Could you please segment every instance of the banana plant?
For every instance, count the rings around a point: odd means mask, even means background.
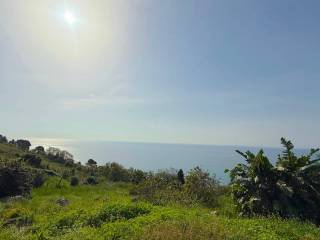
[[[287,141],[285,138],[281,138],[281,143],[284,148],[283,152],[279,155],[275,165],[272,164],[262,149],[256,154],[249,151],[245,152],[237,151],[246,161],[246,164],[238,164],[231,170],[226,170],[230,173],[232,194],[241,215],[251,216],[260,215],[267,216],[272,215],[276,215],[287,218],[298,218],[315,222],[320,224],[320,157],[313,158],[320,149],[311,149],[308,155],[296,156],[293,150],[294,146],[291,141]]]

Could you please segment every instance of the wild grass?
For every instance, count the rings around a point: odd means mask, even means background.
[[[286,220],[275,218],[239,218],[232,207],[232,203],[228,197],[220,197],[218,209],[210,209],[202,207],[186,207],[177,205],[163,206],[157,206],[146,202],[133,200],[129,194],[131,184],[100,184],[95,186],[81,185],[72,188],[65,180],[60,188],[55,187],[59,178],[50,178],[41,188],[33,189],[31,199],[6,201],[0,203],[0,221],[1,225],[0,240],[19,239],[114,239],[154,239],[195,240],[199,239],[236,240],[246,239],[251,240],[278,240],[282,239],[289,240],[320,240],[320,229],[312,224],[291,220]],[[69,204],[65,206],[57,205],[57,199],[68,199]],[[29,222],[9,222],[14,218],[29,219]]]

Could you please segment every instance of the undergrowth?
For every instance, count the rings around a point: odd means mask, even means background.
[[[0,240],[55,239],[98,239],[150,239],[199,240],[197,239],[234,240],[316,240],[320,239],[320,229],[311,223],[305,223],[295,220],[285,220],[277,218],[239,218],[234,207],[233,203],[227,195],[218,198],[218,206],[213,209],[198,206],[190,207],[175,205],[160,206],[134,199],[129,194],[131,184],[113,183],[106,183],[93,186],[87,185],[80,185],[72,188],[68,182],[63,181],[60,188],[55,187],[60,178],[51,178],[41,187],[33,190],[31,199],[6,200],[0,203]],[[57,204],[58,199],[68,199],[68,204],[64,206]]]

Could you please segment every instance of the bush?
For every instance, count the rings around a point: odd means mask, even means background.
[[[6,226],[11,225],[15,225],[18,227],[23,227],[32,225],[33,221],[33,217],[29,210],[24,208],[8,208],[10,209],[5,209],[5,210],[1,212],[0,218],[1,218],[4,220],[3,225]]]
[[[131,182],[135,184],[138,184],[144,181],[145,179],[146,181],[147,175],[144,171],[136,169],[129,169],[130,181]]]
[[[264,153],[261,149],[256,155],[248,151],[244,153],[236,151],[246,159],[247,164],[239,164],[233,169],[230,172],[232,191],[233,197],[242,215],[252,216],[255,215],[278,215],[284,217],[291,217],[310,220],[315,222],[320,223],[320,159],[312,160],[312,156],[320,149],[311,149],[309,154],[298,157],[293,152],[294,145],[282,137],[281,142],[285,149],[281,155],[279,155],[278,160],[274,167]]]
[[[249,239],[236,236],[228,237],[226,232],[217,222],[213,221],[209,222],[192,220],[184,220],[176,221],[172,220],[170,221],[165,221],[158,223],[151,224],[145,227],[137,239],[142,240],[199,240],[212,239],[216,240],[229,239],[234,239],[238,240]]]
[[[29,151],[29,149],[31,145],[31,143],[27,140],[23,140],[19,139],[21,140],[17,140],[15,143],[16,146],[21,149],[25,151]]]
[[[180,169],[177,174],[178,181],[183,185],[185,183],[184,174],[183,170],[181,169]]]
[[[91,176],[87,178],[85,184],[94,185],[98,184],[98,183],[97,179],[93,176]]]
[[[189,172],[185,179],[184,190],[186,191],[187,195],[191,197],[192,199],[210,207],[216,206],[217,202],[217,198],[219,193],[219,185],[217,181],[216,181],[214,177],[210,177],[210,174],[207,172],[198,167],[197,167],[189,171]]]
[[[74,162],[73,157],[74,156],[70,153],[68,151],[59,149],[60,148],[49,147],[46,152],[48,158],[52,161],[57,162],[63,164],[64,164],[68,161],[70,161]]]
[[[162,171],[154,174],[150,173],[146,180],[141,182],[133,188],[131,189],[130,194],[134,195],[138,197],[146,200],[154,204],[163,205],[167,203],[181,202],[186,202],[187,198],[184,196],[179,183],[177,179],[177,174],[174,172]]]
[[[117,181],[129,182],[130,180],[130,174],[128,170],[126,169],[121,165],[117,163],[112,163],[108,165],[109,169],[109,175],[108,177],[110,181],[119,182]]]
[[[39,171],[37,171],[34,175],[33,173],[33,177],[32,186],[36,188],[40,187],[44,184],[45,180],[45,177],[43,173]]]
[[[87,166],[92,167],[97,167],[97,162],[95,160],[91,159],[89,159],[86,164]]]
[[[41,165],[42,159],[39,157],[33,154],[27,154],[23,156],[23,160],[32,166],[39,168]]]
[[[66,160],[65,165],[67,167],[72,167],[76,164],[71,160]]]
[[[141,182],[130,191],[131,194],[151,202],[154,204],[163,205],[169,203],[178,203],[186,205],[201,204],[209,207],[213,207],[217,205],[218,196],[221,195],[221,188],[213,176],[211,178],[209,173],[202,170],[198,167],[191,169],[185,179],[182,171],[161,171],[155,174],[150,174],[145,181]]]
[[[78,177],[74,176],[73,176],[70,181],[70,185],[72,186],[76,186],[79,185],[79,181]]]
[[[8,143],[8,141],[6,137],[7,136],[0,135],[0,143]]]
[[[148,206],[135,204],[124,205],[120,205],[116,204],[115,205],[111,205],[106,207],[101,210],[96,214],[88,218],[87,223],[87,225],[94,227],[98,227],[102,225],[103,223],[108,222],[112,222],[125,219],[126,220],[130,219],[146,214],[150,213],[150,210]]]
[[[35,153],[40,154],[45,154],[45,150],[43,146],[37,146],[34,150]]]
[[[30,193],[32,186],[32,178],[31,173],[22,167],[20,163],[16,162],[12,162],[8,163],[5,163],[0,165],[0,198],[10,196],[23,195],[27,195]]]
[[[100,166],[96,168],[92,166],[89,170],[97,175],[105,177],[107,180],[115,182],[130,182],[136,184],[137,184],[143,181],[147,178],[147,173],[141,170],[131,168],[127,169],[121,165],[117,163],[113,162],[114,163],[108,163],[104,166]]]

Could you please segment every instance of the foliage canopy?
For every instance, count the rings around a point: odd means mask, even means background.
[[[311,149],[308,155],[296,156],[293,150],[294,146],[291,141],[282,138],[281,143],[284,148],[282,154],[279,154],[277,162],[274,166],[265,155],[262,149],[256,155],[249,151],[244,153],[237,150],[238,153],[245,158],[247,164],[237,164],[230,172],[232,191],[233,197],[242,215],[252,216],[253,215],[277,215],[288,218],[293,217],[320,223],[320,159],[314,159],[313,157],[320,149]]]

